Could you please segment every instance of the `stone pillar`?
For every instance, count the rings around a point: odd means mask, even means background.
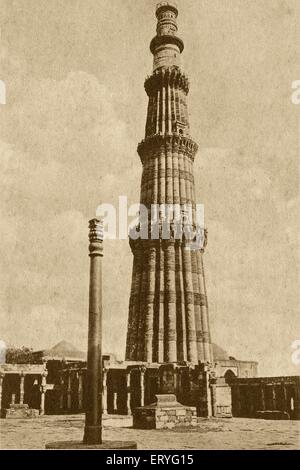
[[[60,384],[59,401],[59,407],[61,411],[64,407],[64,378],[61,372],[60,379]]]
[[[145,404],[145,376],[146,368],[144,367],[142,367],[138,370],[140,370],[140,387],[141,401],[141,405],[139,406],[143,407]]]
[[[78,374],[78,409],[81,410],[83,409],[83,384],[82,375],[82,371],[79,371]]]
[[[102,398],[103,400],[102,405],[103,409],[102,411],[104,415],[106,415],[108,414],[107,405],[107,379],[108,369],[104,367],[103,370],[103,391]]]
[[[264,384],[262,383],[260,387],[261,399],[261,401],[262,411],[266,410],[265,409],[265,399]]]
[[[215,417],[217,416],[217,384],[216,386],[217,380],[215,374],[210,372],[206,366],[204,369],[205,379],[205,381],[207,385],[207,416],[210,417],[212,416]]]
[[[118,406],[117,399],[118,395],[117,392],[114,392],[113,395],[113,412],[118,411]]]
[[[132,414],[131,409],[131,371],[129,370],[127,370],[126,378],[127,392],[127,414],[130,415]]]
[[[46,383],[47,371],[46,371],[42,373],[41,386],[40,390],[41,392],[40,411],[40,415],[44,415],[45,413],[45,399],[46,387]]]
[[[295,419],[299,420],[300,418],[300,377],[298,376],[299,377],[295,377],[295,404],[294,402],[295,407],[294,416],[293,414],[293,419]]]
[[[72,406],[72,388],[71,375],[71,371],[68,371],[67,391],[67,409],[70,410]]]
[[[210,407],[208,406],[208,417],[212,416],[215,417],[217,416],[217,407],[216,390],[216,383],[212,384],[210,388],[211,394],[211,414],[209,413],[210,411]]]
[[[3,380],[5,375],[4,373],[0,373],[0,415],[1,417],[2,401],[2,392]]]
[[[275,385],[273,385],[271,386],[272,394],[272,409],[275,410],[276,410],[277,406],[276,405],[276,390]]]
[[[20,377],[20,399],[19,403],[21,404],[24,404],[24,384],[25,376],[23,372],[21,372]]]
[[[174,393],[177,397],[177,394],[179,390],[179,380],[180,368],[179,368],[175,366],[173,370],[174,372]]]
[[[282,402],[282,411],[287,411],[287,394],[285,384],[286,383],[282,382],[281,385]]]
[[[103,237],[103,224],[98,219],[94,219],[89,222],[89,234],[90,278],[89,301],[89,319],[88,342],[88,354],[86,384],[86,414],[84,436],[83,440],[85,444],[93,445],[102,443],[102,350],[102,277]]]

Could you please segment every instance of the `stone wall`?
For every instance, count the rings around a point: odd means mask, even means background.
[[[232,404],[231,389],[225,381],[225,379],[218,378],[216,382],[215,389],[215,403],[213,415],[216,417],[232,417]]]
[[[226,377],[231,372],[235,377],[244,378],[250,378],[257,377],[258,373],[258,363],[253,361],[242,361],[234,359],[230,359],[226,360],[218,360],[215,366],[215,370],[217,377]]]

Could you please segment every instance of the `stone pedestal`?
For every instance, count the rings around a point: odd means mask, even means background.
[[[133,427],[139,429],[158,429],[173,428],[177,426],[195,426],[197,423],[197,416],[196,407],[191,407],[185,406],[176,401],[176,396],[171,394],[167,394],[163,395],[156,395],[156,402],[150,405],[136,408],[133,413]]]
[[[9,419],[18,419],[37,418],[39,415],[39,410],[35,409],[30,409],[27,404],[11,404],[9,408],[5,410],[4,411],[4,418]]]

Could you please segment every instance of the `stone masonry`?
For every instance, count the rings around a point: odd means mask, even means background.
[[[176,401],[176,396],[171,394],[166,395],[156,395],[156,403],[143,407],[135,408],[133,415],[133,427],[141,429],[161,429],[172,428],[178,426],[195,426],[197,423],[197,412],[195,407],[188,407],[182,405]]]

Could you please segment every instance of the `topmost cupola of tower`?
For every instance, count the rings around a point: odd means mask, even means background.
[[[150,49],[154,57],[154,62],[153,69],[155,70],[161,67],[168,67],[175,66],[179,67],[181,64],[180,56],[184,48],[183,41],[176,35],[178,30],[177,23],[178,10],[175,2],[162,2],[156,5],[156,16],[158,21],[156,30],[157,34],[152,40],[150,45]]]
[[[178,29],[177,24],[177,20],[178,12],[177,5],[174,3],[166,2],[162,2],[156,5],[156,16],[158,20],[157,29],[157,36],[171,35],[175,35]]]

